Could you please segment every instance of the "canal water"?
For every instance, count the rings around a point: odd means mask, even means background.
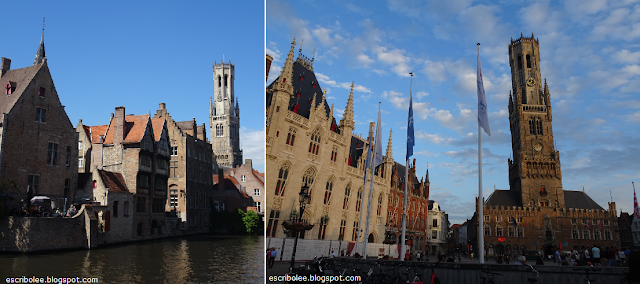
[[[89,250],[43,253],[15,254],[0,254],[0,282],[4,283],[7,277],[54,277],[58,278],[69,277],[97,277],[100,283],[264,283],[264,236],[219,236],[199,235],[185,237],[133,243]]]

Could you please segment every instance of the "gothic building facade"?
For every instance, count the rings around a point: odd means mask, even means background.
[[[329,105],[314,72],[313,61],[300,53],[294,60],[294,40],[279,77],[267,87],[266,94],[267,105],[266,112],[266,201],[267,237],[284,237],[293,235],[282,227],[284,221],[299,218],[300,210],[299,195],[304,185],[308,186],[309,200],[302,215],[304,220],[315,226],[301,236],[306,239],[335,240],[355,243],[358,238],[358,227],[362,230],[360,242],[365,239],[370,243],[380,244],[393,238],[390,234],[395,234],[395,242],[399,241],[402,216],[402,206],[404,166],[397,166],[392,157],[392,143],[390,135],[382,163],[364,179],[367,148],[383,141],[373,141],[375,123],[370,123],[367,138],[355,134],[353,94],[353,84],[347,100],[343,116],[339,123],[334,117],[334,107]],[[410,205],[408,228],[412,226],[408,237],[425,245],[426,219],[428,200],[425,183],[418,181],[413,172]],[[368,207],[370,207],[369,234],[364,234]],[[373,178],[373,193],[369,199],[370,178]],[[396,214],[388,214],[393,210]]]
[[[552,124],[552,110],[548,85],[542,78],[540,71],[540,57],[538,41],[532,34],[531,38],[522,36],[509,44],[509,62],[511,69],[513,94],[509,95],[508,109],[512,142],[513,158],[508,160],[510,190],[495,190],[484,203],[484,228],[477,228],[477,215],[473,219],[476,225],[471,230],[481,230],[485,237],[485,247],[488,256],[500,253],[520,253],[526,249],[537,249],[549,254],[555,249],[576,250],[597,245],[603,248],[617,246],[617,220],[615,203],[611,202],[605,210],[582,191],[563,190],[560,158],[560,154],[555,148]]]
[[[239,127],[240,123],[239,116],[239,105],[234,94],[234,64],[221,62],[220,64],[214,63],[213,68],[214,96],[210,101],[209,113],[210,125],[210,137],[213,151],[218,166],[223,169],[233,168],[242,165],[242,151],[240,147]]]

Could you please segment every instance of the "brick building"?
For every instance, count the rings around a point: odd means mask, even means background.
[[[253,206],[256,207],[256,211],[260,216],[264,216],[264,208],[265,202],[264,198],[265,194],[264,189],[264,174],[259,172],[252,167],[252,159],[245,159],[245,163],[235,168],[226,170],[225,174],[234,177],[238,182],[238,190],[243,191],[253,200]]]
[[[123,177],[129,192],[134,194],[134,203],[132,215],[132,231],[135,237],[144,238],[152,236],[164,235],[168,232],[165,227],[165,212],[169,172],[170,151],[171,147],[165,118],[152,118],[148,115],[125,115],[125,107],[116,107],[104,135],[102,133],[102,126],[90,127],[91,145],[90,156],[90,167],[119,174]],[[84,137],[82,141],[87,141]]]
[[[33,66],[10,70],[11,60],[3,57],[0,66],[0,85],[4,87],[4,95],[0,96],[0,179],[8,179],[15,182],[20,192],[9,190],[5,210],[19,205],[21,199],[30,200],[33,195],[44,195],[49,197],[62,207],[66,201],[73,200],[77,179],[77,135],[67,115],[58,95],[48,66],[42,37]]]
[[[252,198],[243,190],[239,190],[240,186],[240,182],[233,176],[224,173],[222,169],[219,169],[217,175],[212,176],[213,181],[212,204],[213,208],[217,211],[237,212],[238,208],[239,209],[245,212],[250,209],[249,208],[254,206]]]
[[[513,158],[508,160],[510,190],[496,190],[483,202],[484,228],[477,228],[477,215],[472,218],[473,227],[468,230],[475,233],[478,229],[484,234],[486,255],[490,257],[498,253],[520,253],[524,250],[536,249],[550,255],[555,249],[578,250],[597,245],[604,249],[619,246],[618,240],[616,208],[614,202],[608,203],[608,209],[604,209],[589,197],[585,192],[564,190],[562,184],[560,153],[555,150],[549,89],[546,80],[542,81],[539,64],[540,60],[538,40],[532,36],[510,41],[509,47],[509,62],[511,67],[513,95],[509,95],[508,108],[512,142]],[[477,249],[477,234],[473,234],[472,241]]]
[[[213,155],[211,144],[207,141],[205,124],[198,126],[195,120],[175,122],[167,111],[165,103],[161,103],[153,119],[165,118],[171,146],[171,157],[169,169],[168,190],[167,202],[165,206],[166,211],[175,211],[189,232],[209,231],[209,218],[210,214],[213,182],[211,178],[217,168]]]

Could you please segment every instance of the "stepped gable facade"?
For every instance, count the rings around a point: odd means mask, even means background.
[[[0,67],[0,84],[3,88],[4,95],[0,96],[0,179],[7,179],[15,182],[18,190],[9,189],[4,198],[5,207],[0,209],[8,211],[15,206],[20,209],[20,200],[29,201],[33,196],[41,195],[47,196],[61,206],[67,201],[73,200],[77,179],[78,136],[62,105],[49,70],[42,36],[33,65],[11,70],[11,59],[2,57]]]
[[[509,61],[512,77],[512,92],[509,96],[508,107],[512,142],[513,158],[508,160],[510,190],[496,190],[482,203],[484,207],[484,228],[478,228],[485,234],[485,247],[488,257],[501,253],[520,253],[524,250],[536,249],[550,255],[555,249],[578,250],[597,245],[602,249],[619,246],[618,241],[616,207],[614,202],[608,203],[608,208],[604,209],[582,191],[563,190],[560,155],[555,146],[552,125],[552,115],[551,96],[546,80],[541,80],[539,42],[533,35],[529,37],[522,37],[509,43]],[[469,231],[477,229],[477,216],[473,216],[475,224]]]

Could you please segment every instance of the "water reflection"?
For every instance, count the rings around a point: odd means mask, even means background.
[[[0,254],[0,280],[9,277],[33,276],[40,277],[97,277],[100,283],[264,283],[264,263],[263,248],[264,238],[260,236],[215,236],[201,235],[108,247],[100,249],[66,252],[30,254]]]

